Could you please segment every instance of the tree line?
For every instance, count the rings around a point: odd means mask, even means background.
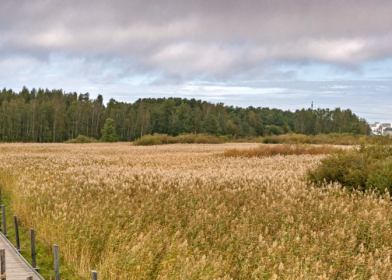
[[[148,98],[140,99],[133,103],[120,102],[112,99],[105,105],[101,94],[95,99],[91,99],[89,94],[66,93],[62,90],[34,89],[30,90],[25,87],[18,93],[10,89],[3,89],[0,93],[0,140],[4,142],[61,142],[73,139],[80,135],[101,139],[105,121],[109,118],[114,120],[115,130],[120,141],[132,141],[146,134],[160,133],[175,136],[183,133],[225,135],[231,135],[235,137],[275,135],[292,132],[310,135],[336,133],[370,134],[370,130],[365,120],[353,114],[351,110],[331,109],[304,109],[293,112],[259,107],[255,108],[251,106],[246,108],[226,106],[222,103],[215,104],[201,100],[177,98]]]

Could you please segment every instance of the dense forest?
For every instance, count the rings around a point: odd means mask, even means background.
[[[18,93],[6,88],[0,92],[0,140],[4,142],[62,142],[83,135],[100,139],[102,129],[107,118],[114,119],[116,131],[120,141],[131,141],[147,134],[162,133],[174,136],[184,133],[203,133],[219,135],[231,135],[236,137],[257,136],[294,132],[310,135],[315,135],[321,133],[341,133],[368,134],[370,130],[365,120],[358,117],[349,110],[333,109],[304,109],[293,112],[276,109],[249,107],[245,108],[226,106],[222,103],[215,104],[200,100],[176,98],[150,98],[140,99],[133,103],[119,102],[111,98],[106,105],[101,94],[95,99],[90,99],[89,94],[65,93],[61,90],[35,89],[30,90],[24,88]]]

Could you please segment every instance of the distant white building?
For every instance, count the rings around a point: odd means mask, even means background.
[[[392,132],[388,129],[392,129],[392,123],[386,123],[376,122],[373,124],[369,124],[370,127],[373,133],[377,135],[389,135],[391,138]]]
[[[386,135],[384,136],[389,135],[390,138],[392,138],[392,131],[385,131],[383,135]]]

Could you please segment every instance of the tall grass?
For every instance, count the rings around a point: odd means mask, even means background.
[[[139,139],[134,141],[134,145],[144,146],[170,144],[185,143],[190,144],[194,143],[213,144],[220,144],[229,142],[234,143],[253,143],[276,144],[310,144],[333,145],[358,145],[361,143],[373,143],[379,141],[386,143],[392,144],[392,138],[384,136],[377,136],[355,135],[347,133],[341,134],[333,133],[331,134],[305,135],[299,134],[274,135],[263,137],[255,137],[251,136],[243,137],[234,137],[230,135],[222,136],[217,137],[213,135],[201,134],[196,135],[192,134],[185,134],[174,137],[166,134],[162,134],[146,135]]]
[[[371,143],[380,142],[392,144],[392,139],[386,136],[355,135],[354,134],[344,133],[340,134],[336,133],[329,134],[307,135],[300,134],[296,134],[274,135],[263,137],[246,137],[238,139],[232,140],[239,143],[247,143],[245,142],[253,143],[276,144],[315,144],[338,145],[358,145],[362,143]]]
[[[281,145],[260,145],[256,147],[248,149],[229,149],[223,152],[223,156],[228,157],[260,157],[280,155],[321,155],[329,154],[337,150],[335,147],[328,145],[316,146],[312,145],[298,144],[285,144]]]
[[[316,166],[325,155],[310,155],[262,157],[216,157],[227,149],[246,149],[257,147],[257,144],[191,145],[175,145],[139,147],[123,143],[111,144],[70,145],[52,144],[5,144],[0,146],[0,180],[10,195],[12,208],[26,227],[35,227],[40,242],[59,245],[61,254],[83,280],[90,278],[91,269],[97,269],[101,279],[353,279],[392,279],[391,257],[392,253],[392,207],[388,192],[381,197],[369,192],[350,192],[336,183],[315,187],[302,180],[308,169]]]

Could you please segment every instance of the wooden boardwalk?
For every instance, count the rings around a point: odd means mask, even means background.
[[[4,235],[0,232],[0,249],[5,249],[6,269],[6,280],[26,280],[28,276],[33,276],[33,280],[44,280],[31,266],[19,253]]]

